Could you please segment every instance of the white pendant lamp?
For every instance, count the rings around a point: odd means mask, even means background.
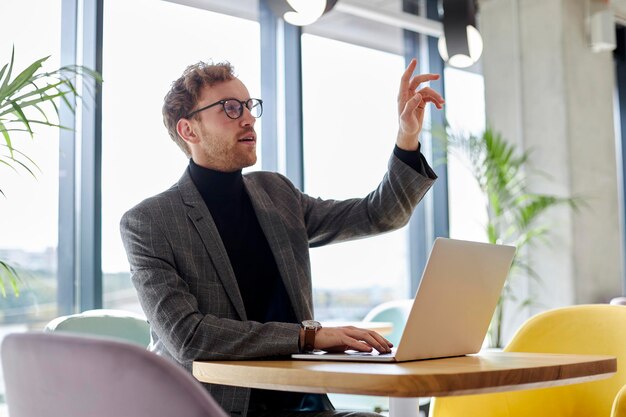
[[[298,26],[305,26],[313,23],[318,20],[321,16],[331,10],[337,2],[337,0],[268,0],[268,4],[276,16],[284,19],[287,23]]]

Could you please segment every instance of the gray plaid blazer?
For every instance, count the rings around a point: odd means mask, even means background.
[[[292,323],[261,323],[248,321],[234,272],[215,224],[201,196],[186,171],[180,180],[167,191],[145,200],[128,211],[121,220],[121,233],[131,268],[132,280],[152,330],[151,350],[176,361],[190,371],[194,360],[232,360],[293,354],[298,351],[300,325]],[[268,241],[298,320],[313,319],[312,291],[309,247],[374,235],[402,227],[407,223],[415,207],[435,180],[423,176],[392,155],[386,175],[376,190],[364,198],[341,201],[316,199],[302,193],[286,178],[276,173],[255,172],[244,175],[244,183],[261,227]],[[250,389],[206,384],[208,391],[230,415],[246,416]]]

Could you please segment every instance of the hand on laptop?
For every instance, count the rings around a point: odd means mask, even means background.
[[[330,352],[343,352],[350,349],[363,352],[371,352],[373,348],[382,353],[389,353],[393,344],[383,337],[374,331],[362,329],[350,326],[344,327],[325,327],[318,330],[315,339],[314,348]]]

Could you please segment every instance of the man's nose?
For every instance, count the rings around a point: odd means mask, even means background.
[[[241,118],[241,125],[244,126],[254,126],[256,119],[252,115],[250,110],[245,106],[243,106],[243,112]]]

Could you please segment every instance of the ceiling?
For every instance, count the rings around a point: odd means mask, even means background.
[[[315,23],[304,28],[303,32],[331,38],[363,46],[398,54],[403,54],[403,33],[401,29],[385,24],[352,15],[336,10],[332,10]],[[166,0],[195,7],[202,8],[258,21],[258,0],[239,0],[235,1],[213,0]],[[402,11],[403,0],[350,0],[350,3],[363,5],[364,8],[375,8],[385,12],[397,13]],[[626,25],[626,0],[585,0],[589,1],[610,1],[611,7],[615,11],[616,19],[621,25]],[[417,6],[425,0],[407,0]],[[483,1],[512,1],[510,0],[479,0]]]
[[[304,28],[302,32],[335,39],[367,47],[402,55],[403,51],[403,31],[399,28],[347,14],[336,10],[332,10],[315,23]],[[164,0],[189,6],[232,15],[251,20],[258,20],[259,8],[259,0],[239,0],[235,1],[215,0]],[[360,4],[367,8],[378,8],[383,11],[400,12],[402,8],[402,0],[350,0],[351,3]],[[414,3],[419,3],[424,0],[408,0]]]

